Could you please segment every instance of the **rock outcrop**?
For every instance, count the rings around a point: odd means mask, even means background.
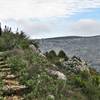
[[[66,77],[62,72],[53,70],[47,70],[48,73],[53,76],[57,76],[58,79],[62,80],[66,80],[67,78]]]
[[[62,62],[62,66],[69,70],[70,70],[74,72],[85,71],[89,72],[89,68],[87,63],[83,60],[75,56],[73,57],[67,61]]]

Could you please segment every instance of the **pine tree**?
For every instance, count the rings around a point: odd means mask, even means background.
[[[69,59],[66,54],[62,49],[61,51],[59,51],[58,57],[63,58],[66,60],[68,60]]]
[[[62,50],[60,51],[59,52],[58,57],[62,57],[62,58],[66,57],[66,55],[64,51]]]
[[[53,50],[52,50],[48,53],[47,57],[50,59],[54,59],[53,58],[57,57],[56,52]]]

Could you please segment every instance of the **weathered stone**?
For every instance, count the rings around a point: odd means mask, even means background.
[[[65,75],[61,72],[60,71],[48,70],[48,73],[51,75],[57,76],[58,79],[65,80],[67,79]]]
[[[31,51],[38,52],[37,48],[33,45],[29,45],[29,47],[33,50]]]
[[[5,75],[4,79],[15,79],[17,77],[15,75],[11,74],[6,76]]]
[[[7,85],[19,85],[19,82],[15,80],[3,80],[4,84]]]
[[[48,95],[47,99],[48,97],[48,100],[50,99],[51,100],[55,100],[55,96],[53,95]]]
[[[11,70],[10,68],[2,68],[1,70],[0,68],[0,72],[6,71],[4,72],[8,71],[7,72]]]

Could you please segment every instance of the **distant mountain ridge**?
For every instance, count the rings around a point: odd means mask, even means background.
[[[62,37],[54,38],[42,39],[38,40],[40,44],[40,49],[43,53],[44,52],[52,50],[56,50],[54,51],[59,52],[59,50],[63,50],[65,51],[67,55],[72,56],[74,56],[75,55],[80,57],[84,59],[90,63],[93,67],[99,70],[100,70],[100,36],[98,35],[99,36],[84,37],[78,36],[74,36]]]
[[[52,39],[56,39],[67,38],[71,39],[72,38],[91,38],[96,37],[100,37],[100,35],[97,35],[93,36],[68,36],[56,37],[47,38],[37,39],[35,40],[43,40]]]

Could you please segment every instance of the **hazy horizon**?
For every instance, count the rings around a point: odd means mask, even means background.
[[[51,39],[58,38],[62,38],[73,37],[78,38],[76,37],[83,38],[87,38],[96,37],[100,37],[100,35],[95,35],[89,36],[85,36],[79,35],[81,36],[77,35],[71,35],[67,36],[57,36],[59,37],[55,36],[56,37],[52,36],[54,37],[41,38],[34,38],[28,37],[31,39]]]

